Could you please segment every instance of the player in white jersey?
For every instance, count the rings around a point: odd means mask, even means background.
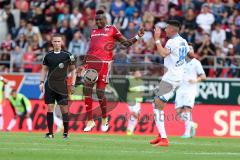
[[[197,93],[197,83],[202,81],[206,79],[206,76],[200,61],[194,58],[191,59],[187,57],[189,59],[186,59],[186,63],[184,66],[184,74],[183,79],[177,91],[176,90],[175,107],[176,111],[180,119],[182,119],[185,123],[185,131],[183,135],[182,134],[182,138],[190,138],[194,136],[195,134],[195,130],[197,127],[197,123],[193,122],[192,119],[192,110],[194,105],[196,93]],[[190,55],[194,54],[194,51],[191,45],[190,47]]]
[[[161,30],[160,28],[156,27],[154,33],[154,37],[157,48],[158,53],[164,58],[164,66],[167,70],[167,71],[162,78],[162,81],[160,82],[158,90],[155,91],[154,105],[153,106],[155,122],[159,133],[158,137],[150,142],[150,144],[154,144],[156,146],[168,146],[169,144],[166,133],[164,123],[164,113],[163,109],[167,102],[173,95],[181,80],[183,75],[183,67],[185,62],[185,58],[189,51],[189,47],[187,41],[181,37],[178,33],[180,29],[181,25],[179,21],[173,20],[168,21],[165,29],[167,37],[169,38],[164,48],[162,45],[160,40]]]

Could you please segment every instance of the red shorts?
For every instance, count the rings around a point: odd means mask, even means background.
[[[96,83],[97,84],[97,88],[102,88],[106,86],[109,82],[109,75],[111,67],[111,63],[112,63],[111,61],[97,62],[90,61],[92,62],[87,62],[85,66],[86,66],[85,69],[95,69],[98,73],[98,79]]]

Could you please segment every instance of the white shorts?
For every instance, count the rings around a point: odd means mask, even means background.
[[[140,103],[136,103],[136,104],[132,106],[130,104],[128,107],[130,112],[132,112],[136,114],[139,114],[141,109],[140,105],[142,105]]]
[[[191,92],[181,92],[177,91],[176,93],[175,104],[175,109],[180,108],[184,106],[187,106],[193,108],[195,101],[195,94],[194,94]]]
[[[167,81],[162,80],[160,83],[158,88],[156,89],[155,94],[155,98],[158,98],[164,102],[168,102],[170,98],[172,98],[176,90],[179,86],[179,82],[175,82]]]

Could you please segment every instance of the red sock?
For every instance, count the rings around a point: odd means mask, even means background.
[[[107,110],[106,106],[107,108],[106,104],[107,100],[106,102],[106,98],[102,98],[104,99],[100,99],[99,101],[102,113],[102,118],[106,118],[107,116]]]
[[[85,103],[86,107],[87,115],[88,120],[92,120],[93,119],[92,110],[92,98],[90,97],[86,97],[85,99]]]

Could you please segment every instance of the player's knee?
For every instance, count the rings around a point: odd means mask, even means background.
[[[103,99],[105,97],[104,90],[105,89],[97,89],[97,95],[99,99]]]
[[[48,110],[46,111],[50,112],[53,112],[54,110],[54,105],[50,104],[49,106],[48,104]]]
[[[69,111],[68,106],[64,105],[60,105],[61,114],[62,113],[68,113],[68,109]]]
[[[164,102],[158,98],[154,98],[154,103],[155,109],[159,109],[162,110],[164,107]]]

